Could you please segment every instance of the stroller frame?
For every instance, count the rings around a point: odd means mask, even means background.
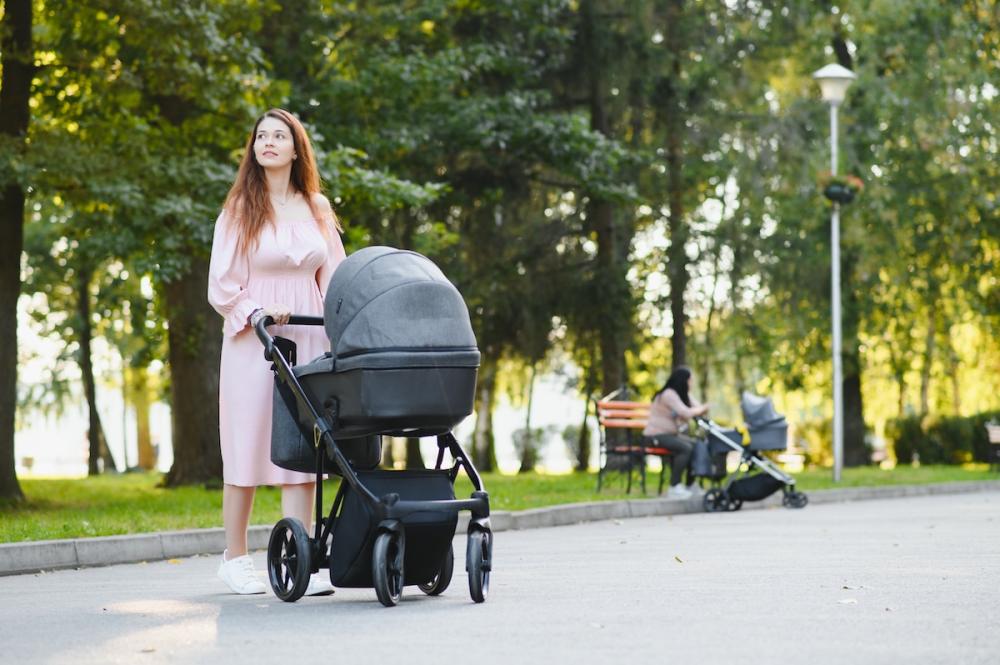
[[[277,596],[288,603],[297,600],[306,592],[311,574],[330,567],[331,540],[338,513],[349,492],[353,492],[374,516],[377,526],[372,548],[372,582],[379,600],[386,606],[398,604],[405,580],[403,566],[405,539],[403,519],[416,513],[470,511],[466,559],[471,598],[478,603],[484,602],[488,593],[492,559],[492,535],[488,494],[472,461],[450,431],[437,436],[438,452],[434,469],[444,472],[453,486],[460,469],[467,473],[474,488],[470,499],[402,500],[398,493],[390,492],[378,497],[364,484],[332,435],[336,428],[336,413],[332,413],[333,423],[319,413],[306,394],[282,350],[280,340],[269,333],[267,327],[275,323],[273,317],[265,316],[255,324],[255,332],[263,345],[265,359],[272,362],[274,371],[290,389],[300,408],[310,414],[313,425],[313,445],[316,455],[315,523],[313,536],[309,537],[304,526],[295,518],[283,518],[273,528],[268,548],[268,569],[271,585]],[[323,518],[323,494],[324,454],[335,462],[342,481],[328,516]],[[451,579],[454,557],[450,544],[435,578],[418,585],[427,595],[437,595],[444,591]],[[323,317],[292,315],[287,325],[324,325]],[[446,449],[456,462],[450,469],[442,469]]]
[[[713,439],[726,446],[729,452],[740,452],[740,463],[735,473],[723,481],[717,477],[712,479],[713,487],[707,491],[703,498],[703,505],[706,512],[719,512],[740,510],[744,500],[730,496],[730,490],[734,482],[750,476],[754,467],[782,484],[783,497],[782,502],[785,507],[794,508],[804,508],[808,502],[807,495],[795,489],[796,480],[791,476],[783,472],[774,462],[753,450],[751,446],[745,446],[730,439],[723,428],[710,419],[698,417],[694,420]]]

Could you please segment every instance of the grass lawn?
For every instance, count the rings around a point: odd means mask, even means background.
[[[86,537],[221,526],[222,490],[189,487],[170,490],[159,487],[160,473],[111,475],[80,479],[24,479],[20,481],[27,498],[25,503],[14,506],[0,505],[0,543],[23,541]],[[612,474],[610,487],[596,493],[596,474],[542,475],[533,473],[522,475],[483,474],[493,510],[520,510],[557,504],[626,498],[623,484]],[[833,484],[830,469],[812,469],[796,474],[799,488],[806,491],[824,488],[936,483],[957,481],[1000,480],[1000,475],[981,465],[898,467],[892,471],[875,468],[845,469],[841,484]],[[258,491],[252,522],[269,525],[280,519],[280,491],[273,488],[262,488]],[[324,497],[325,509],[329,509],[338,480],[327,481]],[[462,474],[456,485],[457,496],[468,496],[472,486]],[[648,476],[649,496],[654,496],[658,473],[650,472]],[[642,497],[635,490],[630,497]]]

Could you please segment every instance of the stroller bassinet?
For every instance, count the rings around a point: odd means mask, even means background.
[[[340,441],[375,434],[399,436],[428,436],[446,433],[472,412],[475,384],[480,357],[464,300],[455,288],[432,262],[417,253],[385,247],[368,247],[353,254],[337,268],[329,285],[323,321],[331,344],[331,351],[310,363],[295,367],[294,372],[311,403],[320,405],[333,424],[333,436]],[[308,411],[300,408],[296,411],[299,424],[311,432],[314,423]]]
[[[741,398],[741,406],[750,437],[749,449],[754,450],[784,450],[787,446],[787,439],[788,425],[784,416],[777,413],[770,398],[759,396],[745,391]]]
[[[267,333],[268,318],[255,327],[276,373],[271,457],[276,465],[295,470],[344,476],[328,518],[321,518],[322,485],[318,482],[316,533],[311,539],[297,520],[283,519],[273,528],[268,555],[269,576],[275,593],[284,600],[297,601],[308,583],[308,573],[329,566],[332,584],[344,587],[374,587],[382,604],[395,605],[404,584],[419,584],[426,593],[439,594],[449,583],[453,561],[451,546],[459,510],[472,510],[466,560],[473,600],[483,602],[488,585],[492,544],[487,495],[476,470],[449,430],[471,413],[480,355],[463,298],[432,262],[417,253],[385,247],[372,247],[357,251],[339,265],[328,286],[323,319],[293,316],[289,324],[324,325],[331,342],[331,351],[305,365],[295,366],[295,344]],[[374,471],[380,459],[380,436],[437,436],[439,450],[435,470],[419,471]],[[466,470],[476,490],[468,500],[455,500],[453,483],[460,469]],[[442,469],[445,450],[456,460],[453,468]]]

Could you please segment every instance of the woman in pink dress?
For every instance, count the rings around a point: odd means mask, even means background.
[[[320,193],[319,175],[308,135],[299,121],[287,111],[272,108],[257,121],[250,136],[239,170],[215,226],[207,299],[224,320],[220,381],[220,435],[224,475],[223,510],[226,544],[218,574],[235,594],[265,593],[266,587],[255,571],[247,549],[247,531],[257,485],[281,485],[283,515],[299,519],[310,531],[316,476],[281,469],[270,462],[273,377],[252,326],[261,316],[270,315],[278,325],[271,332],[296,342],[298,356],[309,361],[330,349],[322,326],[285,326],[291,313],[322,317],[325,292],[335,268],[345,256],[339,223],[326,197]],[[307,593],[332,593],[332,587],[316,575]]]

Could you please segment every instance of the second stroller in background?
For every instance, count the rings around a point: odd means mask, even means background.
[[[692,465],[693,474],[710,480],[712,486],[703,496],[703,505],[706,512],[736,511],[740,509],[744,501],[757,501],[765,499],[779,490],[783,491],[783,505],[792,508],[803,508],[809,503],[807,495],[795,489],[795,479],[778,468],[776,464],[760,453],[765,451],[784,450],[787,446],[787,423],[784,416],[776,412],[770,399],[744,392],[741,399],[741,409],[750,437],[750,442],[744,446],[742,433],[737,430],[724,428],[708,418],[695,418],[698,423],[707,433],[707,455],[696,456]],[[734,474],[728,477],[727,460],[729,452],[739,452],[740,462]]]

